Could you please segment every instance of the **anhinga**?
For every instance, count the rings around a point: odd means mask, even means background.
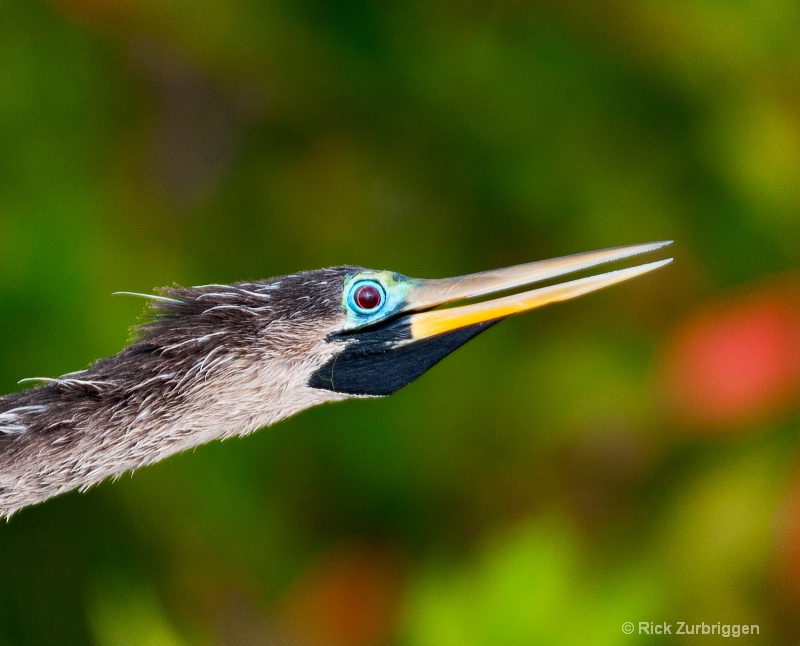
[[[441,305],[513,289],[660,248],[668,241],[597,251],[447,279],[421,280],[390,272],[344,266],[283,276],[257,282],[166,288],[150,298],[147,322],[138,328],[138,338],[118,354],[95,362],[89,368],[54,379],[41,379],[42,385],[0,398],[0,515],[8,516],[23,507],[75,488],[83,488],[211,440],[249,433],[316,404],[353,397],[389,395],[411,382],[455,349],[509,315],[585,294],[661,267],[671,258],[466,305],[437,309]]]

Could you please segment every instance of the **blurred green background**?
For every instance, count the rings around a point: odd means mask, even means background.
[[[736,641],[770,644],[796,643],[800,612],[800,474],[797,437],[800,388],[800,6],[792,0],[738,1],[415,2],[54,0],[0,3],[0,391],[13,392],[22,377],[61,375],[121,349],[143,303],[110,292],[253,279],[346,262],[423,277],[448,276],[617,245],[675,238],[673,266],[628,284],[510,320],[477,339],[392,398],[323,406],[244,439],[204,446],[83,494],[73,493],[23,511],[0,527],[0,644],[421,646],[728,643],[722,637],[624,635],[622,622],[757,624],[761,634]]]

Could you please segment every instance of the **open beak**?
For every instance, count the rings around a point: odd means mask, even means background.
[[[426,339],[474,325],[497,320],[549,304],[574,298],[652,271],[671,262],[671,258],[550,285],[486,301],[443,309],[430,309],[453,301],[469,299],[514,289],[590,268],[597,265],[617,261],[664,247],[672,241],[662,241],[653,243],[627,246],[584,253],[451,278],[419,281],[409,292],[404,309],[412,311],[404,320],[410,325],[410,342]]]

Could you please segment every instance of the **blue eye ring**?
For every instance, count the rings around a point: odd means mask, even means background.
[[[384,287],[378,282],[374,280],[360,280],[351,286],[348,296],[348,304],[353,311],[362,315],[369,315],[374,314],[379,311],[386,303],[386,292]]]

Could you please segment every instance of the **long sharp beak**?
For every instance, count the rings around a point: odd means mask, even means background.
[[[549,304],[574,298],[652,271],[671,262],[671,258],[547,286],[487,301],[445,309],[431,310],[430,308],[455,301],[482,296],[552,279],[560,276],[655,250],[671,244],[671,240],[653,243],[621,247],[573,255],[453,278],[421,281],[408,295],[406,309],[416,311],[407,317],[411,330],[411,341],[416,341],[477,324],[492,321]]]

